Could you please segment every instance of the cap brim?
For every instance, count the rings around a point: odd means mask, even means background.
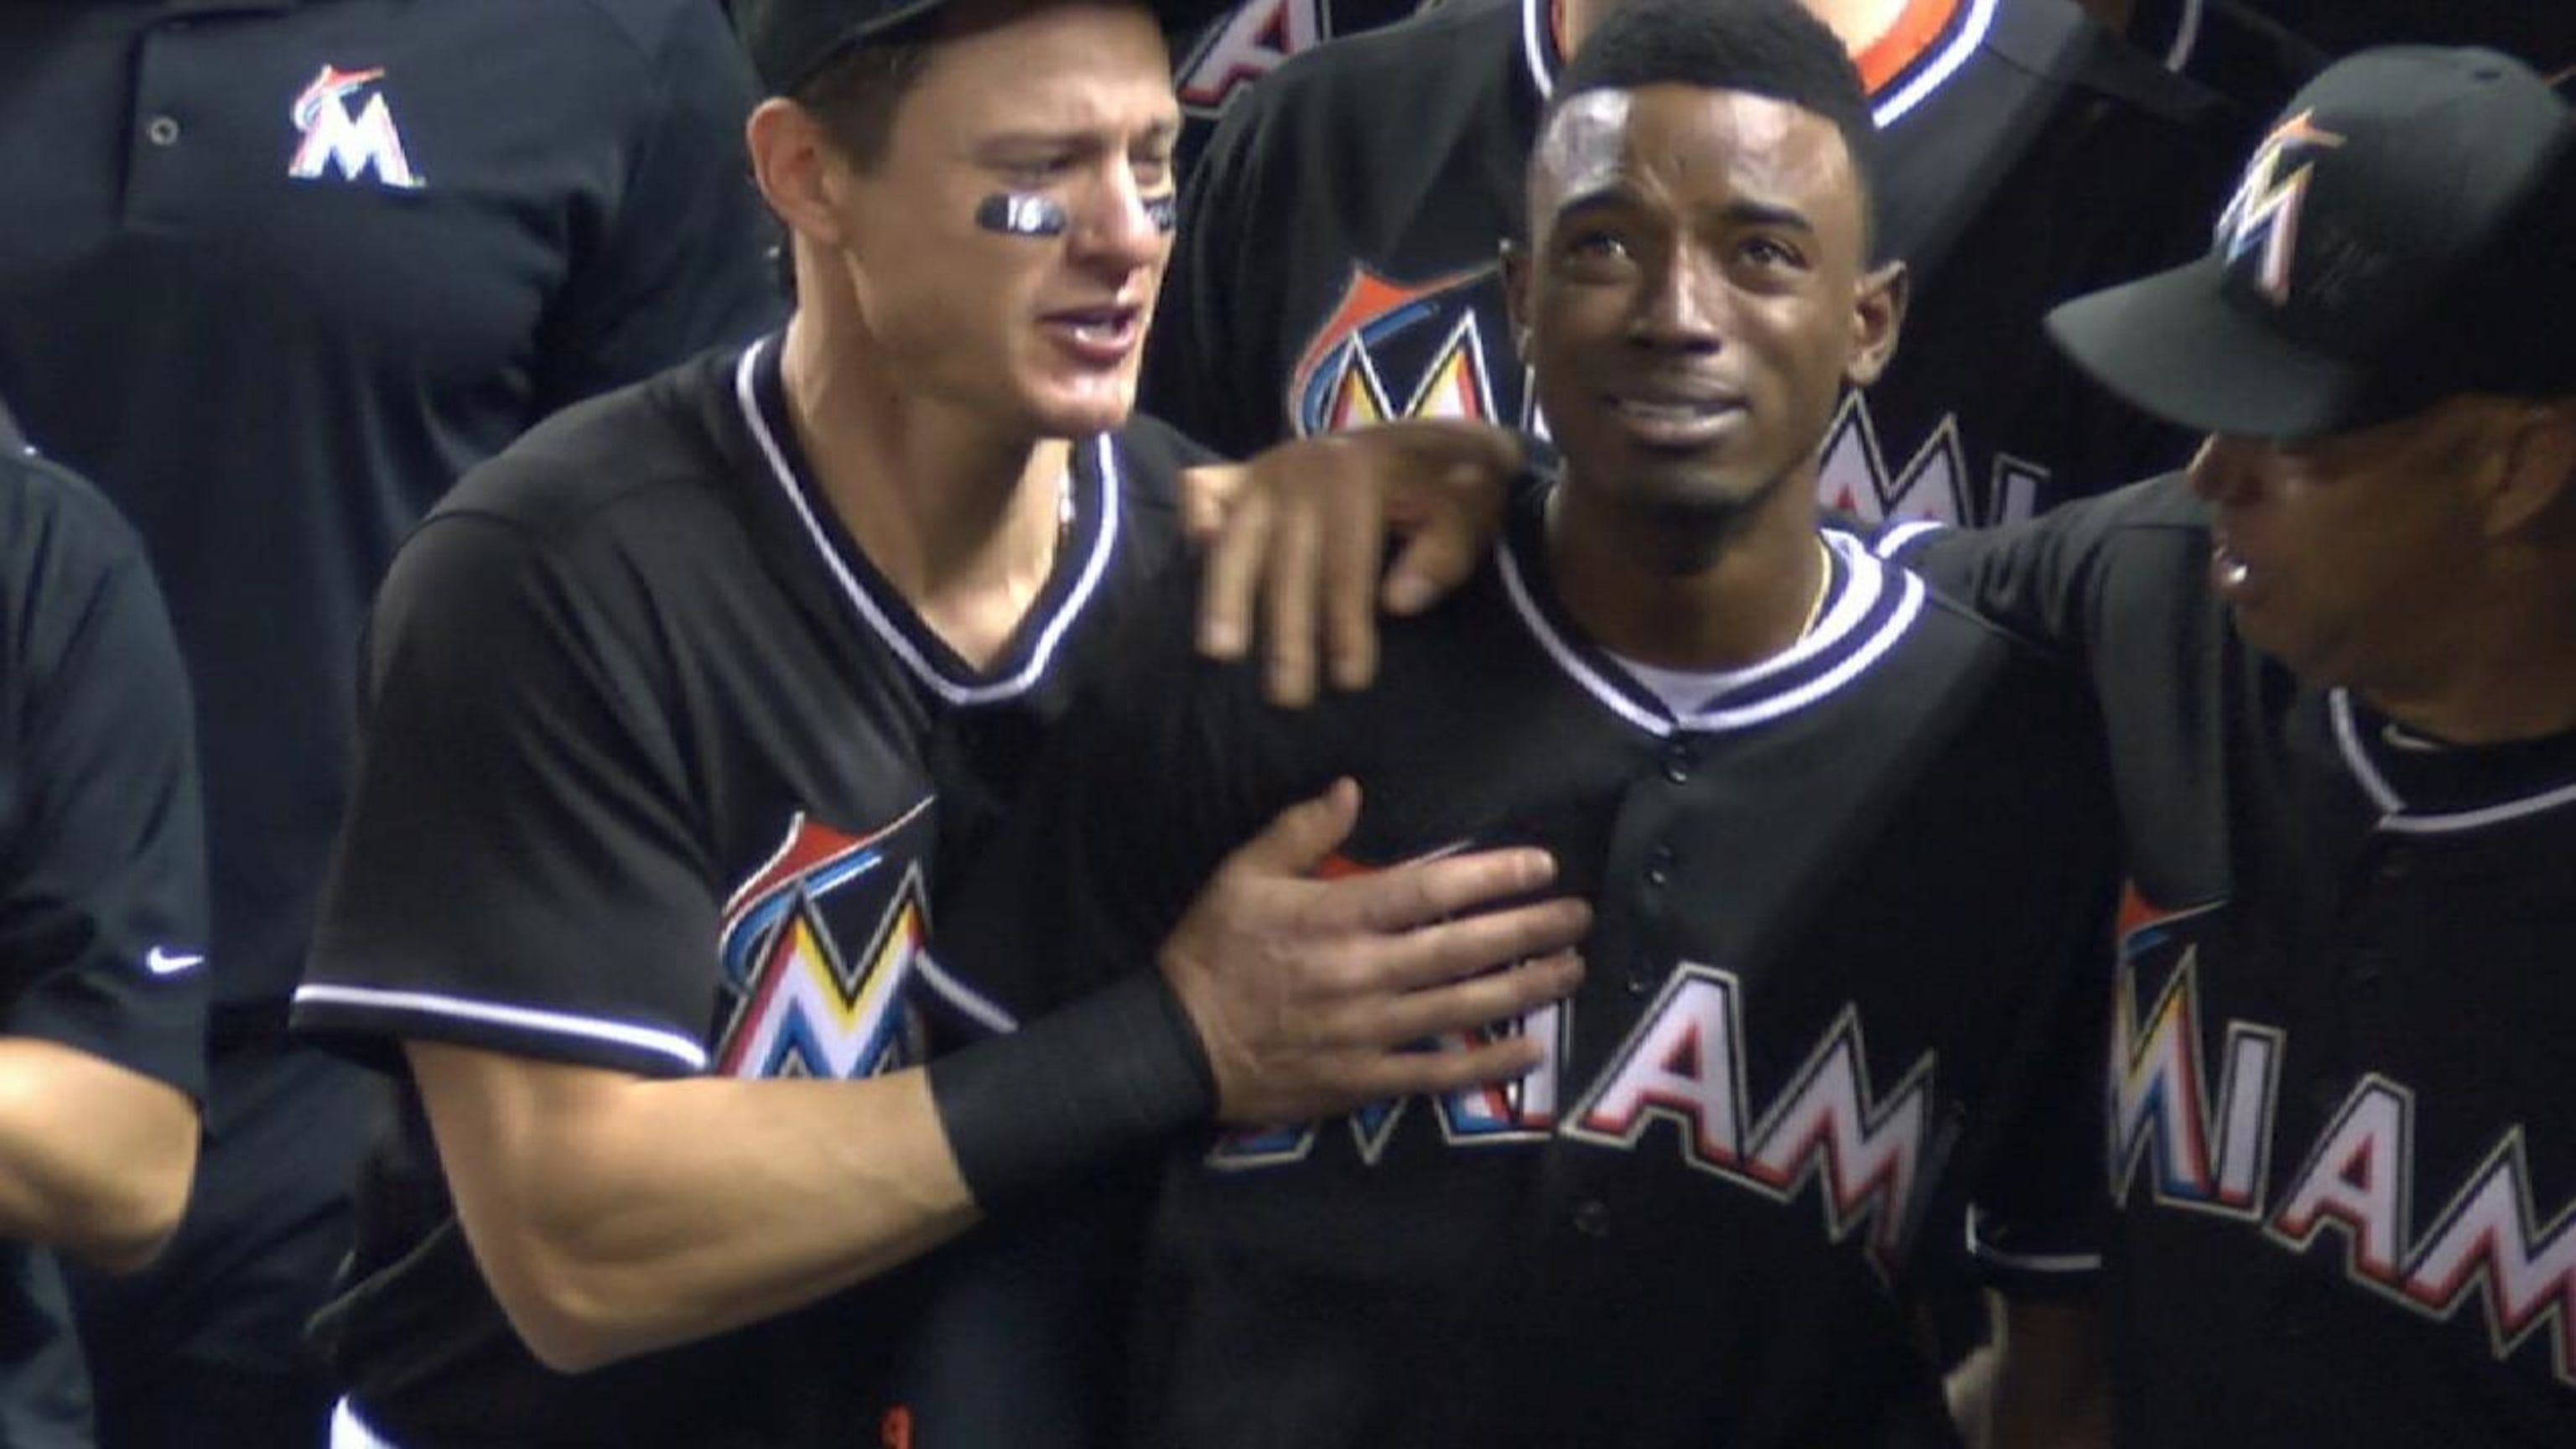
[[[2105,387],[2146,412],[2195,431],[2261,437],[2310,436],[2336,430],[2357,378],[2351,364],[2299,347],[2250,317],[2222,295],[2223,267],[2215,257],[2203,260],[2066,302],[2049,312],[2045,325],[2062,350]]]

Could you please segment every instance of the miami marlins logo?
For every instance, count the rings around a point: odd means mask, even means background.
[[[2288,299],[2302,213],[2311,184],[2317,153],[2343,145],[2345,137],[2315,126],[2312,111],[2303,111],[2278,126],[2261,144],[2217,223],[2217,235],[2231,267],[2250,253],[2256,255],[2251,277],[2258,292],[2277,306]]]
[[[1289,414],[1300,435],[1312,435],[1399,418],[1441,417],[1523,425],[1524,379],[1510,337],[1498,266],[1485,266],[1414,284],[1395,283],[1356,266],[1341,299],[1313,336],[1289,376]]]
[[[720,957],[734,1008],[717,1044],[714,1071],[735,1077],[864,1077],[906,1064],[918,1044],[905,990],[927,956],[928,918],[923,874],[930,802],[926,799],[874,834],[856,838],[798,814],[772,858],[736,891],[723,914]]]
[[[411,167],[385,96],[380,89],[369,95],[355,117],[347,109],[350,98],[381,81],[385,74],[383,67],[344,72],[326,63],[294,101],[291,111],[293,123],[303,138],[290,163],[289,176],[304,180],[320,179],[327,168],[336,168],[342,180],[357,182],[372,170],[379,184],[399,190],[419,190],[426,184]]]
[[[1207,34],[1179,69],[1178,98],[1186,111],[1208,117],[1215,117],[1245,87],[1265,76],[1290,56],[1317,45],[1326,35],[1323,0],[1255,0],[1235,10]]]

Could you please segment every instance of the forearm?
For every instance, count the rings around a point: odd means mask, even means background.
[[[641,1080],[581,1069],[518,1063],[456,1048],[414,1043],[412,1050],[467,1235],[504,1309],[541,1360],[574,1372],[777,1316],[880,1274],[964,1230],[978,1215],[945,1139],[922,1071],[851,1081]]]
[[[177,1227],[186,1203],[197,1157],[198,1117],[193,1102],[171,1086],[65,1045],[30,1037],[0,1037],[0,1237],[55,1246],[110,1271],[131,1271],[147,1263]]]
[[[2108,1449],[2110,1438],[2107,1378],[2097,1314],[2089,1303],[2018,1302],[2007,1299],[2004,1304],[1989,1397],[1987,1433],[1970,1441],[1992,1449]]]

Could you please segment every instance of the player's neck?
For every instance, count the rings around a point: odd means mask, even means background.
[[[899,389],[862,349],[832,338],[800,312],[783,341],[782,376],[789,415],[817,484],[854,542],[929,628],[969,663],[982,666],[999,654],[1045,586],[1064,528],[1071,450],[1067,442],[997,433],[988,420]]]
[[[2357,682],[2355,691],[2386,717],[2431,737],[2463,745],[2499,744],[2576,732],[2576,587],[2563,582],[2566,560],[2537,564],[2529,577],[2507,580],[2455,627],[2441,630],[2443,648],[2412,678]]]
[[[1709,672],[1750,667],[1789,649],[1812,627],[1831,572],[1815,529],[1812,478],[1790,477],[1730,527],[1692,541],[1673,520],[1591,492],[1570,480],[1555,490],[1548,520],[1548,566],[1556,595],[1585,636],[1611,653],[1663,668]]]

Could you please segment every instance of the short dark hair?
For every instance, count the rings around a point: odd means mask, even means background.
[[[1571,99],[1587,93],[1667,84],[1761,95],[1793,105],[1827,119],[1842,136],[1860,191],[1865,251],[1876,260],[1877,131],[1864,85],[1841,39],[1798,0],[1621,0],[1599,21],[1557,79],[1541,127],[1542,136]]]
[[[887,152],[900,103],[925,73],[936,44],[935,36],[916,29],[898,39],[855,45],[832,58],[794,87],[788,97],[812,113],[857,171],[874,170]]]

